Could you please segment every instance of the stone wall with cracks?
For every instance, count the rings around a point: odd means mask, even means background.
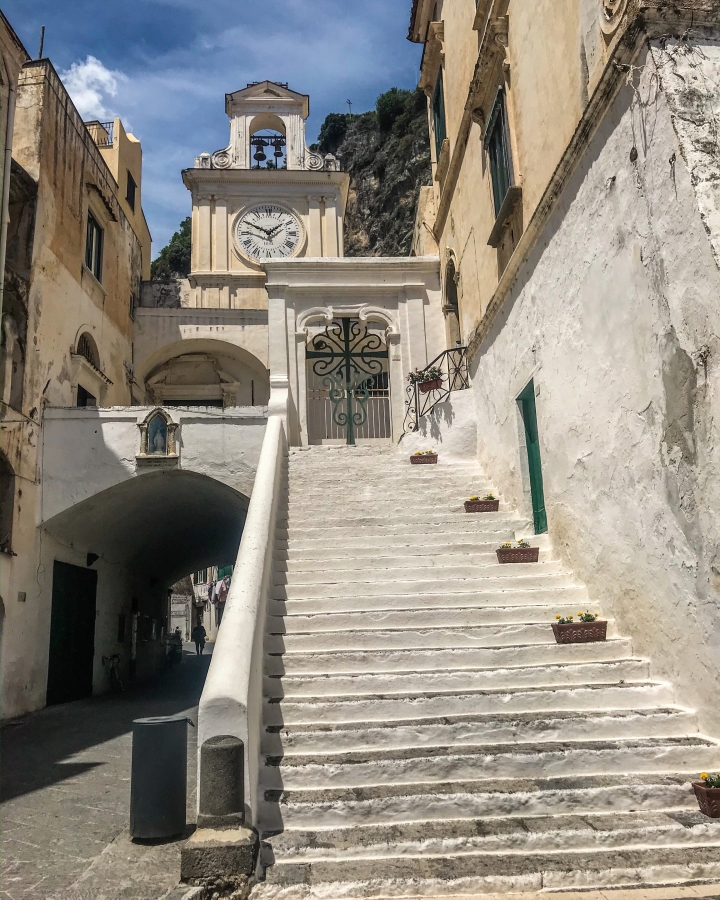
[[[711,126],[701,117],[680,115],[696,76],[704,86],[703,108],[717,108],[720,94],[708,86],[720,83],[720,53],[713,39],[670,57],[669,46],[644,47],[589,145],[532,255],[525,261],[510,295],[470,366],[477,412],[479,459],[504,497],[531,514],[517,395],[534,378],[549,532],[556,550],[617,620],[619,631],[632,637],[635,650],[652,659],[655,675],[674,681],[680,702],[699,710],[702,729],[720,734],[716,687],[720,673],[720,532],[716,510],[720,507],[719,377],[720,289],[713,222],[716,184],[710,153],[704,160],[702,146]],[[678,69],[677,87],[667,89],[672,65]]]

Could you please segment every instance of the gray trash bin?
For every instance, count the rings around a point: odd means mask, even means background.
[[[185,715],[151,717],[134,720],[133,728],[131,780],[130,830],[132,838],[147,839],[167,838],[182,833],[186,824],[187,766],[187,724],[194,724]]]

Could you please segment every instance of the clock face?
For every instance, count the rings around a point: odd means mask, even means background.
[[[278,205],[265,204],[256,206],[246,211],[235,222],[235,237],[238,249],[245,256],[255,262],[271,259],[291,258],[301,247],[303,236],[302,225],[296,216],[288,210]]]

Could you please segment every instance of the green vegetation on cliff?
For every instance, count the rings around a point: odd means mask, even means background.
[[[320,130],[316,147],[322,153],[330,152],[338,156],[343,170],[349,173],[351,180],[345,220],[345,256],[404,256],[410,252],[416,207],[421,186],[431,184],[430,153],[425,95],[419,90],[410,91],[393,88],[378,97],[375,110],[357,115],[333,113],[327,116]]]
[[[167,281],[187,277],[191,268],[191,218],[188,217],[181,222],[179,230],[173,234],[169,242],[160,252],[151,265],[151,280],[156,281]]]

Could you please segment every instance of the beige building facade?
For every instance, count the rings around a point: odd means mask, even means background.
[[[418,0],[412,6],[409,39],[424,44],[420,82],[428,96],[435,196],[420,211],[417,235],[432,230],[439,247],[448,342],[457,332],[467,349],[474,405],[464,403],[455,423],[475,422],[477,456],[503,495],[532,519],[536,533],[548,530],[554,546],[594,596],[603,597],[623,632],[631,634],[639,652],[651,658],[655,676],[672,679],[685,703],[699,708],[702,727],[717,735],[720,725],[714,694],[719,673],[716,647],[720,624],[716,512],[720,495],[718,443],[718,217],[716,120],[720,103],[717,7],[690,2],[672,10],[663,4],[574,0],[548,8],[502,0]]]
[[[120,407],[131,403],[133,309],[138,305],[143,267],[149,267],[150,239],[140,205],[141,167],[140,145],[116,120],[110,133],[85,125],[49,60],[25,60],[18,71],[10,176],[3,305],[1,450],[2,456],[2,537],[0,567],[3,628],[3,716],[12,716],[73,695],[73,691],[104,690],[109,686],[109,673],[101,658],[119,652],[130,656],[133,617],[154,619],[157,638],[165,600],[147,585],[133,585],[133,576],[102,556],[93,558],[59,535],[54,537],[41,527],[45,420],[51,407]],[[158,638],[136,653],[136,669],[140,674],[153,668],[161,649]],[[135,211],[130,208],[125,177],[130,172],[136,186]],[[81,686],[74,684],[72,671],[82,669]],[[75,462],[70,454],[64,463],[71,471]],[[150,637],[154,628],[142,626]]]

